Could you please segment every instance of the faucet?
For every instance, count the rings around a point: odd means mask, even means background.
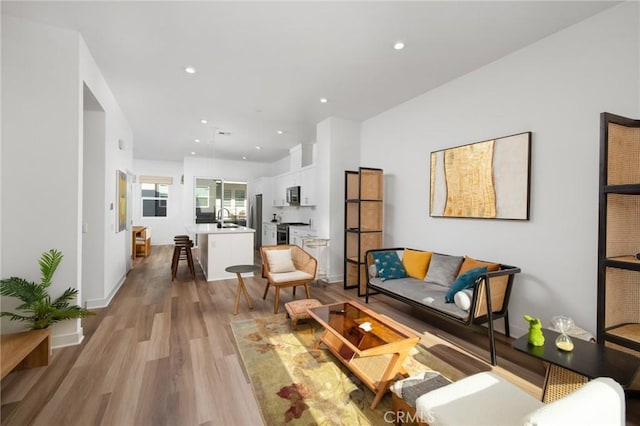
[[[227,217],[230,217],[231,215],[230,211],[226,208],[221,208],[218,213],[218,221],[224,223],[224,211],[228,212],[227,213]]]

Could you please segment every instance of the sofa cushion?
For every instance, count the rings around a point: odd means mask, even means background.
[[[450,287],[449,290],[445,296],[445,303],[454,303],[454,295],[458,292],[462,290],[474,287],[477,279],[482,275],[487,273],[487,266],[482,267],[474,268],[467,271],[458,277]]]
[[[470,314],[461,309],[454,304],[446,304],[444,300],[448,287],[419,280],[409,277],[384,281],[377,277],[370,280],[370,284],[374,289],[378,289],[392,293],[398,296],[412,301],[433,309],[443,312],[461,320],[466,321]]]
[[[403,278],[407,276],[406,271],[396,251],[381,251],[372,253],[373,258],[377,269],[377,276],[382,280],[394,279],[399,278]]]
[[[296,270],[292,260],[291,249],[278,249],[276,250],[270,250],[266,251],[267,262],[268,262],[270,272],[277,273],[292,272]]]
[[[407,276],[423,280],[425,276],[431,259],[432,253],[427,251],[421,251],[406,249],[405,248],[402,259],[402,263],[405,268]]]
[[[458,273],[458,276],[462,274],[471,269],[486,266],[488,272],[492,272],[500,270],[500,264],[480,261],[467,256],[466,255]]]
[[[458,271],[464,259],[463,257],[446,255],[435,253],[433,253],[426,276],[423,281],[448,287],[453,283],[458,273]]]

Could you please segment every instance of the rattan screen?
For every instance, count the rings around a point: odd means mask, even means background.
[[[614,268],[606,268],[606,283],[605,296],[606,300],[605,313],[605,327],[610,327],[628,323],[640,323],[640,275],[637,271]]]
[[[613,257],[634,255],[640,248],[640,196],[635,195],[607,194],[607,228],[606,257],[610,258]]]
[[[607,185],[635,184],[640,183],[640,150],[640,128],[636,127],[627,127],[617,124],[609,123],[608,128],[608,158],[607,166],[608,170],[607,181]]]

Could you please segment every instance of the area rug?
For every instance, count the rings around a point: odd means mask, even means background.
[[[391,411],[391,397],[388,392],[374,411],[369,408],[375,394],[365,386],[322,345],[317,349],[315,344],[323,329],[319,324],[312,320],[299,323],[297,330],[292,330],[288,319],[283,314],[263,318],[233,322],[231,326],[244,366],[249,377],[266,425],[388,425],[394,421]],[[404,367],[410,375],[426,371],[437,371],[453,380],[459,379],[463,374],[418,345],[404,362]]]

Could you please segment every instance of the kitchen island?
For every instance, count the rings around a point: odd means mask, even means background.
[[[227,267],[235,265],[254,264],[254,239],[255,229],[226,223],[222,228],[218,228],[216,223],[212,224],[199,224],[188,226],[188,232],[197,235],[197,243],[198,247],[197,260],[203,271],[207,281],[227,279],[235,279],[237,275],[224,271]]]

